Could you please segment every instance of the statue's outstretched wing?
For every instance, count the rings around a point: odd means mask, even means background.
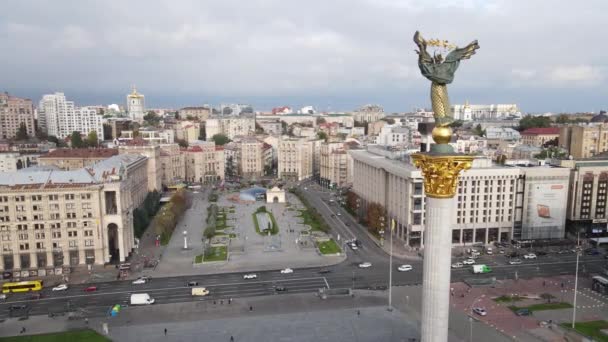
[[[476,39],[475,41],[462,48],[455,49],[449,53],[446,57],[445,61],[446,63],[459,61],[463,59],[468,59],[475,54],[476,50],[479,49],[479,45]]]
[[[413,39],[417,46],[420,49],[415,51],[419,54],[420,62],[425,63],[433,63],[433,60],[429,53],[426,50],[426,42],[419,32],[420,31],[416,31],[414,36]]]

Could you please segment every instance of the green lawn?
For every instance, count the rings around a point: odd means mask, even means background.
[[[203,262],[222,261],[228,260],[227,259],[227,247],[225,246],[221,246],[217,247],[211,247],[206,250],[205,253]]]
[[[554,303],[546,303],[536,304],[528,306],[523,307],[513,306],[508,306],[511,310],[515,311],[526,308],[533,312],[535,311],[550,310],[572,308],[572,305],[568,303],[562,302],[556,302]]]
[[[305,225],[309,225],[310,226],[312,231],[321,231],[325,232],[328,230],[323,229],[323,225],[321,221],[316,217],[307,209],[300,209],[300,215],[298,215],[298,216],[303,218],[304,222]]]
[[[587,322],[575,322],[575,330],[583,335],[593,338],[594,341],[608,342],[608,335],[602,333],[600,330],[604,329],[608,329],[608,321],[589,321]],[[560,326],[567,329],[571,329],[571,323],[561,323]]]
[[[504,295],[496,298],[493,300],[499,303],[508,303],[523,300],[523,298],[518,296],[510,296]]]
[[[332,254],[341,253],[341,249],[333,239],[330,239],[330,240],[318,243],[317,246],[322,254]]]
[[[265,212],[269,215],[272,222],[272,226],[270,231],[272,236],[278,234],[279,230],[274,217],[272,213],[270,212]],[[258,221],[255,213],[252,214],[255,230],[258,234],[263,235],[267,235],[267,232],[260,231],[260,229]]]
[[[194,263],[202,263],[203,261],[203,255],[201,254],[202,255],[197,255],[195,258]]]
[[[58,333],[44,334],[36,335],[20,336],[6,337],[0,338],[0,342],[39,342],[55,342],[76,341],[101,342],[112,341],[92,330],[76,330]]]

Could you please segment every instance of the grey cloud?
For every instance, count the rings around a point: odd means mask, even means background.
[[[416,106],[428,106],[427,91],[428,83],[418,74],[412,36],[417,28],[426,36],[446,39],[461,45],[478,38],[482,49],[471,60],[463,62],[452,87],[454,102],[463,102],[465,97],[474,102],[519,102],[525,110],[588,110],[602,106],[602,96],[576,95],[606,87],[606,47],[599,44],[604,38],[602,16],[608,9],[608,2],[594,0],[575,5],[564,1],[485,1],[347,0],[295,2],[274,0],[226,1],[98,1],[5,1],[0,16],[0,44],[7,53],[0,54],[0,82],[7,90],[35,97],[45,92],[63,90],[72,98],[102,103],[122,101],[129,86],[134,83],[146,94],[148,103],[156,106],[185,105],[229,99],[263,105],[282,104],[293,98],[319,105],[336,101],[345,110],[376,99],[392,110],[406,110]],[[569,97],[557,96],[551,101],[545,101],[556,88],[572,93]]]

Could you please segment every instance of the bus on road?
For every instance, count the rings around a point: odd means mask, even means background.
[[[10,293],[36,291],[41,291],[43,282],[39,280],[31,280],[33,281],[10,282],[2,284],[2,293]]]

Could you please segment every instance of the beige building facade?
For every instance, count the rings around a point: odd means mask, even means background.
[[[590,158],[602,152],[608,151],[608,123],[595,123],[597,124],[581,125],[573,125],[560,127],[559,140],[559,146],[567,150],[574,159],[583,159]]]
[[[521,132],[521,138],[523,144],[538,147],[543,147],[544,144],[550,141],[558,139],[560,134],[560,129],[557,127],[548,127],[546,128],[532,128]]]
[[[179,116],[180,118],[185,120],[186,119],[195,118],[201,121],[204,121],[208,119],[211,114],[211,108],[207,106],[202,106],[200,107],[189,107],[181,108],[179,111]]]
[[[183,181],[186,179],[185,168],[185,154],[181,152],[178,144],[164,144],[160,146],[160,159],[162,172],[161,181],[164,186],[174,185]]]
[[[239,173],[242,177],[249,178],[258,178],[262,176],[264,172],[264,168],[263,149],[264,143],[258,140],[254,137],[245,137],[238,142],[239,150],[239,154],[238,161]]]
[[[191,146],[181,151],[185,157],[185,175],[186,181],[201,183],[211,183],[219,180],[223,180],[225,176],[225,164],[224,151],[221,146],[215,146],[215,143],[211,142],[206,142]]]
[[[0,93],[0,139],[11,139],[15,138],[22,123],[25,125],[27,134],[30,137],[34,137],[36,132],[35,127],[35,114],[33,108],[32,100],[12,96],[7,93]]]
[[[147,171],[148,191],[162,191],[162,168],[160,152],[160,146],[156,145],[149,145],[144,142],[133,140],[127,144],[119,146],[119,154],[138,154],[147,157]]]
[[[146,160],[144,156],[124,155],[112,157],[87,168],[69,171],[39,171],[4,173],[0,174],[0,242],[2,253],[0,260],[0,270],[23,271],[26,277],[33,270],[39,275],[51,274],[59,267],[124,261],[133,249],[135,242],[133,230],[133,210],[142,203],[147,193]]]
[[[255,134],[255,117],[240,116],[242,117],[213,118],[207,119],[205,123],[205,128],[206,140],[210,141],[215,134],[224,134],[231,140],[238,136],[243,136]]]
[[[313,141],[305,139],[297,139],[284,137],[279,141],[278,154],[278,177],[282,179],[294,181],[299,181],[313,177],[314,147]]]

